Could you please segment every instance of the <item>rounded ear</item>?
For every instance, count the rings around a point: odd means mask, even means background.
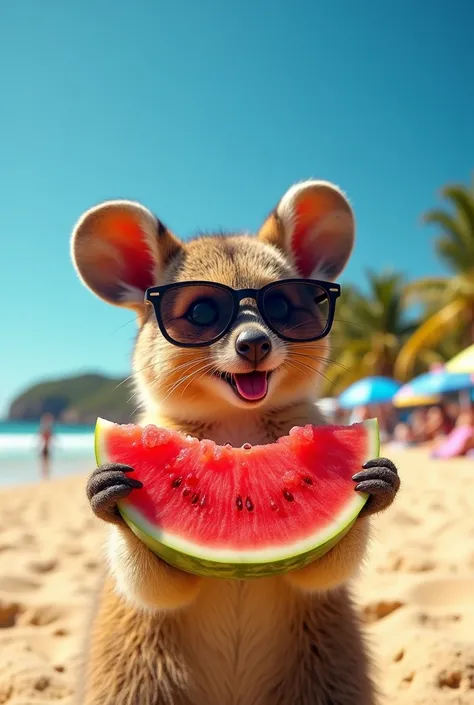
[[[283,197],[276,208],[263,225],[259,233],[260,239],[281,249],[293,261],[301,276],[324,279],[332,281],[338,277],[346,265],[353,247],[355,230],[355,221],[352,209],[345,195],[332,183],[321,181],[307,181],[293,185]]]
[[[73,231],[71,241],[71,253],[74,265],[80,278],[96,295],[110,303],[137,309],[143,306],[144,293],[147,288],[155,284],[165,266],[181,249],[181,244],[151,212],[138,203],[124,200],[104,202],[84,213],[77,223]]]

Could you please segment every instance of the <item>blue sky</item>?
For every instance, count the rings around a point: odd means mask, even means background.
[[[89,294],[77,281],[69,259],[69,233],[80,213],[102,199],[124,197],[140,200],[158,214],[174,231],[185,237],[199,228],[256,228],[292,182],[312,176],[337,181],[350,196],[358,218],[358,246],[342,281],[363,282],[364,268],[396,267],[411,277],[443,271],[432,249],[433,232],[419,223],[422,211],[436,204],[439,188],[447,181],[467,181],[474,169],[473,3],[457,0],[400,0],[396,2],[241,0],[237,2],[210,1],[116,0],[23,0],[3,4],[0,31],[1,114],[0,119],[0,292],[2,304],[2,363],[0,367],[0,412],[16,392],[40,378],[93,369],[125,374],[135,330],[131,313],[110,307]]]

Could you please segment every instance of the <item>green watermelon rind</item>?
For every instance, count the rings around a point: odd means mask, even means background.
[[[245,579],[279,575],[301,568],[322,557],[336,545],[351,529],[368,498],[366,494],[354,492],[354,497],[331,525],[299,542],[294,543],[289,546],[253,551],[237,551],[217,550],[185,540],[179,537],[164,534],[126,503],[119,503],[118,508],[123,519],[135,535],[153,552],[169,564],[184,571],[201,576],[231,579]],[[98,466],[107,461],[107,454],[102,439],[106,438],[107,428],[116,427],[112,422],[99,418],[96,425],[95,436],[95,453]],[[370,419],[361,423],[366,429],[368,439],[367,460],[378,457],[380,452],[380,439],[377,419]]]

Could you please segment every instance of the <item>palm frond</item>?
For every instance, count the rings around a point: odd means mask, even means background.
[[[461,224],[456,218],[456,216],[440,209],[432,209],[424,214],[423,219],[424,223],[430,225],[435,225],[439,226],[441,231],[444,236],[456,242],[461,246],[465,243],[465,234]]]
[[[459,318],[463,313],[465,304],[463,300],[455,299],[439,310],[423,323],[404,345],[400,351],[395,366],[395,374],[398,379],[405,380],[409,377],[413,370],[415,365],[416,359],[422,349],[433,346],[444,336],[459,324]]]
[[[436,240],[436,248],[439,254],[448,265],[455,271],[462,272],[469,271],[474,265],[474,231],[472,242],[466,242],[465,246],[460,246],[455,242],[446,238],[441,237]]]
[[[451,201],[459,215],[459,218],[467,228],[465,232],[469,232],[472,239],[474,240],[474,189],[471,189],[463,185],[456,185],[452,186],[447,186],[443,189],[442,193],[444,197]]]

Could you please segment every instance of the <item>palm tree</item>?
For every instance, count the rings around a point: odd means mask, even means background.
[[[342,295],[337,305],[332,344],[331,361],[326,373],[327,379],[323,392],[329,395],[338,394],[353,382],[368,375],[380,375],[393,377],[395,363],[401,347],[419,325],[417,320],[410,319],[405,302],[405,284],[402,274],[391,272],[378,274],[370,270],[367,274],[368,286],[368,294],[363,293],[359,288],[350,285],[342,287]]]
[[[422,351],[437,345],[451,335],[459,339],[462,348],[474,342],[474,178],[471,186],[455,185],[445,187],[441,193],[451,207],[450,211],[439,209],[429,210],[424,217],[424,223],[437,225],[442,231],[435,244],[438,254],[452,272],[452,276],[425,278],[412,283],[407,288],[407,294],[410,302],[422,302],[425,306],[426,320],[402,348],[394,371],[401,379],[405,379],[412,374],[418,357]]]

